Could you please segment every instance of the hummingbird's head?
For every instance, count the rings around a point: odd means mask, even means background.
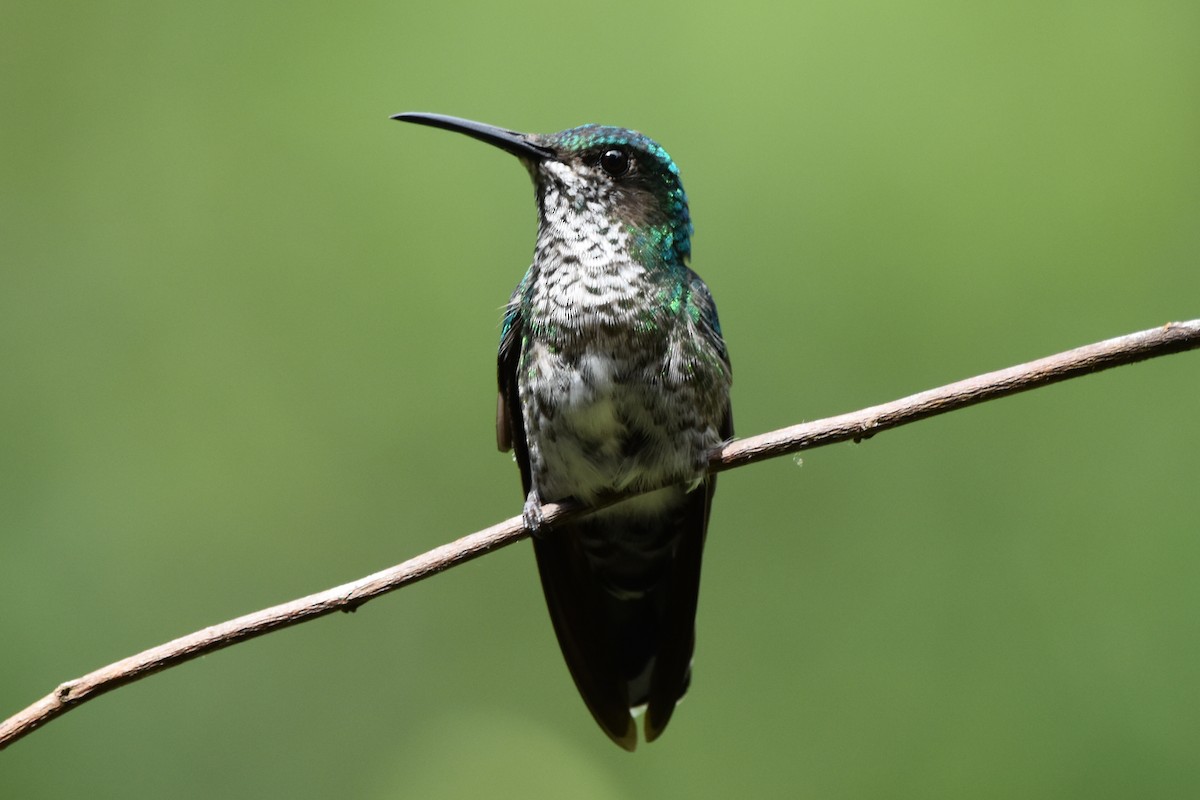
[[[691,226],[687,200],[676,164],[659,144],[640,133],[628,129],[590,124],[553,134],[529,136],[530,140],[549,151],[551,155],[528,163],[538,191],[539,208],[543,221],[557,217],[595,217],[622,225],[631,236],[631,248],[642,251],[643,258],[683,263],[690,253]]]
[[[527,166],[536,186],[540,226],[558,236],[584,238],[616,225],[628,236],[628,247],[641,263],[684,264],[690,253],[691,226],[687,201],[676,164],[660,145],[642,134],[628,129],[590,124],[551,134],[524,134],[458,118],[424,113],[403,113],[392,118],[461,132],[517,155]]]

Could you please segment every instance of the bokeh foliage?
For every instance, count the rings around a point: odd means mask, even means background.
[[[519,510],[516,468],[493,448],[492,418],[498,310],[528,262],[534,226],[528,180],[511,158],[462,137],[388,123],[391,112],[428,109],[541,132],[592,121],[638,127],[662,142],[680,164],[695,218],[694,263],[717,296],[734,361],[736,424],[743,435],[833,414],[1109,336],[1200,314],[1200,6],[1193,1],[644,4],[162,3],[8,1],[0,28],[0,634],[0,716],[13,712],[68,678],[195,628],[368,573]],[[527,546],[519,545],[361,609],[230,649],[96,700],[0,754],[0,797],[223,797],[1184,797],[1200,788],[1200,557],[1198,476],[1200,361],[1191,353],[1083,379],[850,444],[724,475],[710,532],[694,689],[663,740],[630,758],[603,739],[575,694],[552,638]]]

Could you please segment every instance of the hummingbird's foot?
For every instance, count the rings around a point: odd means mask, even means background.
[[[525,527],[530,531],[531,535],[538,536],[542,531],[544,520],[542,509],[542,505],[537,495],[536,491],[531,491],[528,496],[523,508],[522,516]]]

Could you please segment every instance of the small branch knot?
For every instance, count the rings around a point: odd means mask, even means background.
[[[857,444],[874,436],[878,425],[878,417],[872,417],[863,421],[856,427],[856,431],[852,438],[853,443]]]

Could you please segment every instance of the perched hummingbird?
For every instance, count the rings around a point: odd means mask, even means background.
[[[637,744],[635,716],[644,710],[647,742],[659,737],[689,685],[703,544],[716,480],[706,472],[710,452],[733,436],[730,402],[731,368],[713,300],[705,283],[688,266],[692,225],[677,166],[659,144],[632,130],[590,124],[548,135],[524,134],[454,117],[404,112],[393,119],[461,132],[515,154],[530,172],[535,186],[539,225],[532,263],[505,308],[498,357],[497,441],[501,451],[514,450],[526,498],[524,509],[553,626],[575,684],[599,726],[620,746],[632,752]],[[654,490],[548,531],[540,526],[542,503],[574,499],[589,505],[607,497]]]

